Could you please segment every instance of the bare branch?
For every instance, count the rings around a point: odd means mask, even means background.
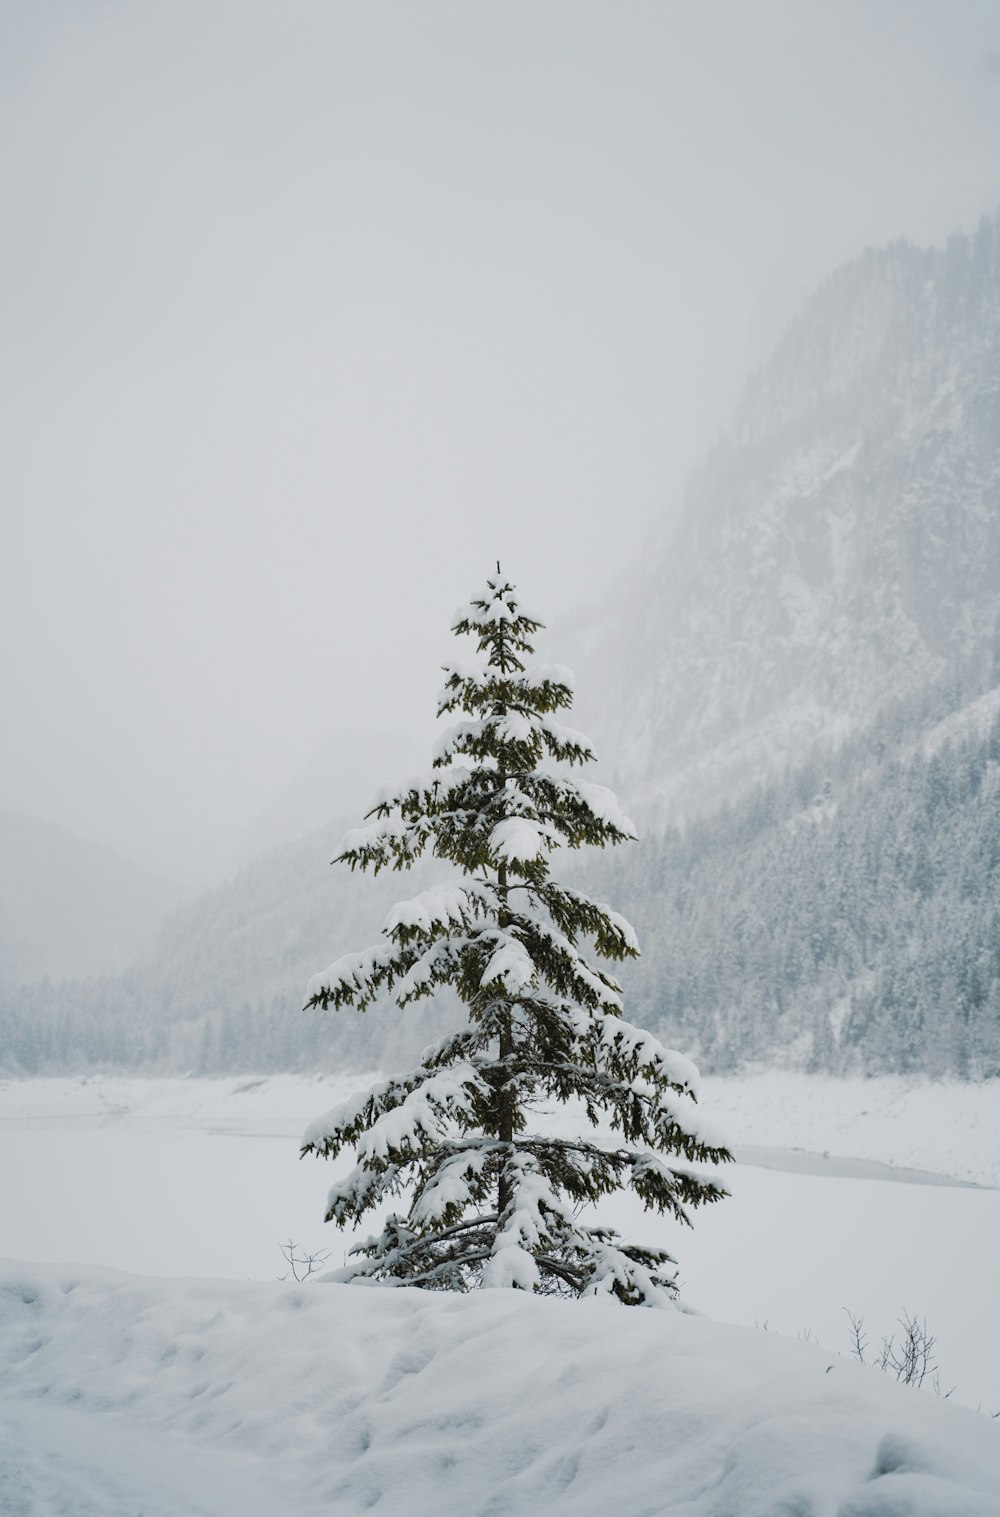
[[[286,1243],[277,1245],[290,1268],[277,1279],[284,1281],[291,1276],[296,1283],[302,1283],[319,1270],[330,1257],[330,1251],[319,1251],[311,1253],[300,1252],[297,1242],[290,1239]]]

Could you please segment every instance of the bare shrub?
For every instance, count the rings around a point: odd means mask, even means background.
[[[955,1387],[942,1392],[934,1352],[937,1338],[929,1331],[926,1320],[904,1311],[898,1322],[900,1333],[883,1337],[880,1348],[868,1354],[868,1338],[864,1331],[864,1318],[844,1308],[849,1320],[853,1355],[860,1363],[879,1368],[883,1372],[893,1376],[899,1383],[921,1387],[927,1382],[939,1397],[950,1397]]]
[[[278,1279],[284,1281],[291,1276],[296,1283],[302,1283],[321,1268],[330,1257],[329,1251],[319,1251],[311,1253],[300,1251],[299,1245],[293,1239],[278,1245],[281,1253],[289,1267]]]

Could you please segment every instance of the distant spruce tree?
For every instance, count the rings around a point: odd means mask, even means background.
[[[604,845],[635,839],[634,829],[609,789],[571,777],[570,769],[593,758],[585,738],[551,716],[572,703],[572,676],[567,669],[526,666],[541,621],[525,612],[499,569],[482,594],[455,615],[453,631],[477,638],[479,659],[448,665],[437,713],[462,713],[438,744],[431,770],[380,796],[369,827],[347,834],[339,859],[354,869],[409,868],[426,850],[455,867],[455,876],[391,910],[376,947],[343,957],[310,982],[308,1007],[364,1009],[388,993],[400,1007],[450,985],[468,1012],[464,1026],[425,1052],[413,1072],[387,1079],[314,1122],[305,1135],[302,1151],[332,1158],[355,1145],[357,1166],[330,1190],[326,1220],[347,1226],[400,1197],[406,1214],[389,1213],[379,1235],[353,1249],[340,1280],[369,1279],[439,1289],[503,1286],[557,1294],[611,1293],[626,1304],[662,1304],[676,1292],[676,1263],[664,1249],[623,1242],[609,1227],[585,1225],[580,1209],[628,1184],[648,1208],[688,1223],[688,1209],[725,1197],[724,1187],[690,1165],[723,1163],[732,1156],[698,1119],[695,1066],[622,1018],[621,988],[580,947],[585,938],[602,960],[635,957],[639,950],[632,927],[617,913],[550,878],[549,856],[559,846]],[[574,1100],[594,1127],[602,1116],[621,1139],[549,1135],[542,1114],[546,1104]]]

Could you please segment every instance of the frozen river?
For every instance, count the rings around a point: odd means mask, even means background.
[[[936,1338],[942,1388],[967,1404],[1000,1411],[1000,1319],[995,1284],[1000,1254],[1000,1191],[987,1187],[993,1172],[969,1150],[960,1165],[962,1182],[924,1167],[930,1154],[896,1117],[897,1149],[919,1162],[895,1167],[867,1153],[837,1157],[830,1145],[844,1136],[831,1117],[824,1130],[816,1113],[843,1111],[846,1090],[829,1081],[812,1086],[813,1130],[801,1135],[812,1148],[765,1141],[780,1132],[773,1089],[731,1080],[715,1102],[724,1107],[739,1161],[727,1175],[732,1198],[695,1215],[691,1231],[645,1215],[625,1197],[608,1204],[606,1217],[632,1237],[665,1242],[680,1262],[686,1302],[713,1317],[793,1335],[808,1334],[833,1352],[848,1353],[846,1308],[861,1316],[875,1344],[905,1310],[925,1319]],[[342,1261],[347,1240],[321,1222],[324,1198],[335,1168],[321,1160],[298,1160],[297,1141],[304,1124],[340,1097],[347,1085],[285,1078],[271,1081],[30,1081],[0,1086],[0,1255],[28,1260],[102,1264],[142,1274],[267,1280],[284,1272],[279,1243],[293,1238],[303,1251],[329,1250],[331,1266]],[[898,1101],[898,1091],[867,1082],[865,1115]],[[910,1091],[910,1107],[919,1114],[919,1091]],[[925,1110],[924,1131],[936,1114]]]

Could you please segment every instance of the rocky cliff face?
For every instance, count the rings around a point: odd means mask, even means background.
[[[596,620],[578,663],[583,708],[604,763],[631,802],[670,816],[709,809],[775,768],[863,727],[890,702],[953,670],[991,658],[1000,603],[1000,216],[937,250],[899,244],[864,254],[822,285],[748,389],[730,431],[691,481],[678,530]]]

